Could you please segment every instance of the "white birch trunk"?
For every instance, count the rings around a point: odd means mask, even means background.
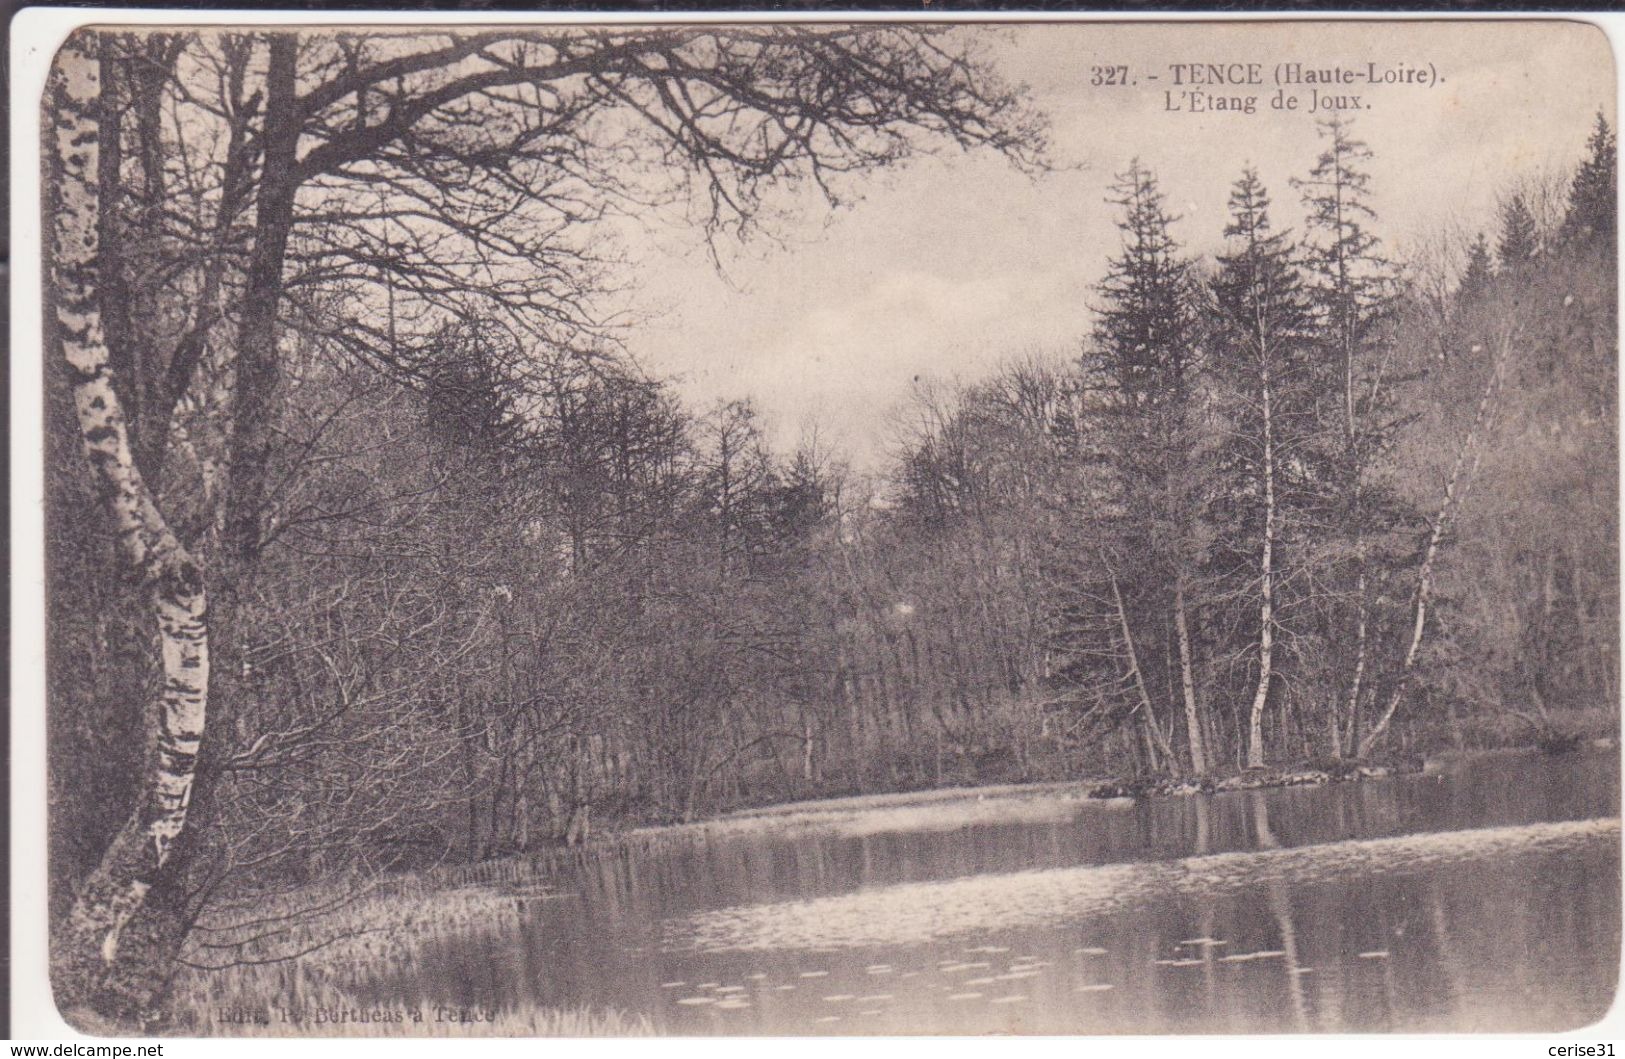
[[[1144,712],[1146,727],[1155,740],[1156,747],[1168,761],[1175,763],[1177,759],[1159,726],[1138,659],[1137,652],[1128,620],[1125,606],[1115,573],[1108,571],[1131,677],[1135,685],[1141,708]]]
[[[69,370],[80,435],[104,505],[115,528],[120,559],[148,590],[159,639],[163,682],[158,698],[155,766],[140,803],[86,882],[53,939],[52,957],[59,1000],[66,1006],[92,998],[118,954],[120,931],[145,899],[184,828],[205,721],[209,672],[208,623],[202,572],[161,516],[133,458],[126,416],[114,385],[97,297],[98,74],[93,64],[71,64],[64,72],[55,136],[56,211],[49,221],[53,249],[48,288],[55,314],[54,337]]]
[[[1260,335],[1260,372],[1262,401],[1264,513],[1263,539],[1261,551],[1259,677],[1249,716],[1247,763],[1249,768],[1258,768],[1264,765],[1262,722],[1272,675],[1274,628],[1273,568],[1275,527],[1275,482],[1272,396],[1268,352]]]
[[[1183,574],[1176,577],[1175,596],[1175,620],[1183,700],[1187,729],[1188,750],[1192,774],[1203,776],[1208,770],[1205,742],[1197,703],[1189,632],[1186,611]]]
[[[1387,731],[1403,699],[1423,641],[1433,584],[1435,563],[1452,515],[1459,511],[1460,502],[1480,460],[1479,442],[1495,405],[1513,339],[1510,334],[1504,334],[1496,351],[1494,361],[1469,429],[1463,439],[1446,482],[1442,502],[1434,519],[1420,567],[1414,596],[1412,628],[1399,673],[1385,709],[1372,729],[1359,744],[1358,756],[1365,757]]]
[[[1357,549],[1357,560],[1359,567],[1356,590],[1359,598],[1356,622],[1355,662],[1346,703],[1347,737],[1339,741],[1337,719],[1334,712],[1332,727],[1334,755],[1340,757],[1345,744],[1353,748],[1359,737],[1359,712],[1368,653],[1369,606],[1363,542]]]

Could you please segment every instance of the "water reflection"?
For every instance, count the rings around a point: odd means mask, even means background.
[[[1619,955],[1620,900],[1617,760],[1601,755],[1495,760],[1450,773],[1394,781],[1100,806],[1054,799],[1005,817],[986,805],[961,829],[896,830],[882,819],[863,826],[746,834],[635,855],[624,851],[588,859],[571,882],[572,896],[527,905],[520,934],[461,934],[438,939],[420,966],[360,986],[375,998],[505,1006],[582,1004],[647,1012],[661,1031],[674,1033],[1175,1032],[1556,1030],[1598,1019],[1611,999]]]
[[[1078,920],[1136,907],[1155,906],[1183,897],[1221,898],[1275,881],[1306,887],[1323,881],[1398,872],[1440,872],[1518,857],[1555,854],[1579,855],[1597,846],[1618,845],[1619,823],[1614,820],[1588,820],[1392,837],[1282,849],[1263,844],[1258,852],[1233,852],[1180,859],[968,876],[953,880],[899,884],[811,900],[750,905],[701,913],[668,925],[667,948],[713,951],[836,950],[873,946],[918,944],[984,932],[1020,929],[1063,919]]]

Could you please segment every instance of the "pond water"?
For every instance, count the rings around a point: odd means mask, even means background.
[[[432,938],[415,968],[367,984],[372,999],[478,1008],[591,1006],[646,1014],[659,1032],[680,1034],[1349,1032],[1562,1030],[1597,1021],[1613,999],[1620,954],[1619,758],[1612,752],[1489,757],[1436,774],[1357,784],[1105,803],[1058,795],[966,801],[774,823],[643,852],[607,852],[586,858],[553,899],[525,901],[514,925]]]

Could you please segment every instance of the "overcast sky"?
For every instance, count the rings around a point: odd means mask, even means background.
[[[1029,25],[993,46],[1004,76],[1030,86],[1035,104],[1051,118],[1054,160],[1066,168],[1032,180],[996,158],[958,153],[921,159],[871,180],[860,203],[834,212],[808,208],[780,227],[788,242],[724,247],[725,276],[719,275],[693,233],[664,229],[634,248],[639,307],[657,314],[627,335],[630,348],[652,372],[677,378],[682,393],[702,407],[718,399],[751,396],[764,413],[779,444],[788,445],[813,420],[862,467],[875,468],[884,457],[890,415],[916,376],[978,378],[1006,357],[1033,350],[1071,353],[1089,328],[1092,288],[1118,244],[1113,209],[1104,202],[1112,177],[1136,155],[1157,172],[1179,221],[1175,235],[1198,251],[1217,249],[1230,182],[1248,162],[1257,167],[1275,199],[1276,226],[1301,226],[1298,196],[1286,181],[1307,171],[1319,150],[1315,115],[1272,111],[1274,64],[1436,68],[1441,84],[1330,88],[1363,97],[1354,130],[1376,152],[1370,168],[1380,233],[1395,253],[1453,219],[1475,226],[1492,217],[1497,195],[1517,175],[1573,165],[1601,105],[1613,120],[1614,69],[1603,33],[1578,23],[1513,24],[1416,22],[1407,24]],[[1213,90],[1258,97],[1256,114],[1166,110],[1174,63],[1261,63],[1265,86]],[[1091,86],[1093,65],[1126,65],[1139,84],[1120,88]]]

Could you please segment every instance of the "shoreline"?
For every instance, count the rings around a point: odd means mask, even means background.
[[[966,825],[980,820],[1024,818],[1014,807],[1032,803],[1112,805],[1152,799],[1331,783],[1380,781],[1410,775],[1434,773],[1471,762],[1495,758],[1617,749],[1621,740],[1608,736],[1584,741],[1567,752],[1548,751],[1537,744],[1435,751],[1400,766],[1389,760],[1344,763],[1348,774],[1336,775],[1311,763],[1203,778],[1201,782],[1170,777],[1149,777],[1139,781],[1143,788],[1115,796],[1096,793],[1109,786],[1132,788],[1137,781],[1104,777],[932,788],[807,799],[739,809],[688,822],[642,824],[602,831],[573,847],[558,842],[524,852],[507,853],[482,864],[545,860],[688,838],[726,838],[771,829],[791,833],[825,829],[851,835]],[[966,806],[982,807],[966,816]]]
[[[555,892],[551,881],[562,871],[587,860],[629,851],[647,853],[691,842],[725,841],[771,832],[793,840],[820,833],[848,838],[957,829],[980,824],[1060,822],[1087,805],[1102,811],[1122,811],[1145,801],[1205,794],[1211,796],[1287,786],[1393,779],[1400,775],[1431,774],[1476,761],[1553,753],[1531,745],[1445,750],[1426,755],[1419,768],[1364,777],[1292,779],[1303,767],[1271,770],[1262,782],[1200,785],[1167,778],[1141,780],[1141,789],[1098,795],[1104,786],[1126,784],[1103,777],[934,788],[808,799],[734,810],[688,822],[648,823],[606,828],[571,846],[557,840],[521,851],[507,851],[476,861],[446,863],[385,873],[367,881],[373,897],[420,897],[445,891],[472,889],[532,898],[546,898]],[[1572,752],[1595,753],[1621,745],[1617,737],[1586,740]],[[325,892],[335,881],[313,882],[313,892]],[[1286,782],[1268,781],[1287,773]],[[1245,781],[1246,772],[1230,778]]]
[[[1100,776],[1075,779],[960,786],[807,799],[727,811],[718,815],[684,823],[638,825],[624,831],[604,832],[603,837],[741,825],[783,817],[839,817],[864,812],[946,805],[960,802],[1023,801],[1049,797],[1104,801],[1091,793],[1106,784],[1129,784],[1132,780]],[[1464,763],[1500,757],[1599,751],[1619,748],[1620,740],[1612,735],[1583,741],[1568,751],[1548,751],[1535,743],[1513,746],[1440,750],[1416,757],[1414,767],[1397,764],[1393,758],[1343,762],[1351,775],[1333,776],[1319,763],[1302,763],[1202,778],[1212,783],[1214,790],[1148,791],[1146,797],[1179,796],[1190,793],[1231,793],[1240,790],[1302,785],[1294,778],[1313,772],[1327,772],[1331,782],[1358,782],[1434,772]],[[1197,784],[1174,777],[1147,777],[1149,784]],[[1264,781],[1249,785],[1241,782],[1252,774]],[[594,838],[583,845],[588,847],[601,839]]]

